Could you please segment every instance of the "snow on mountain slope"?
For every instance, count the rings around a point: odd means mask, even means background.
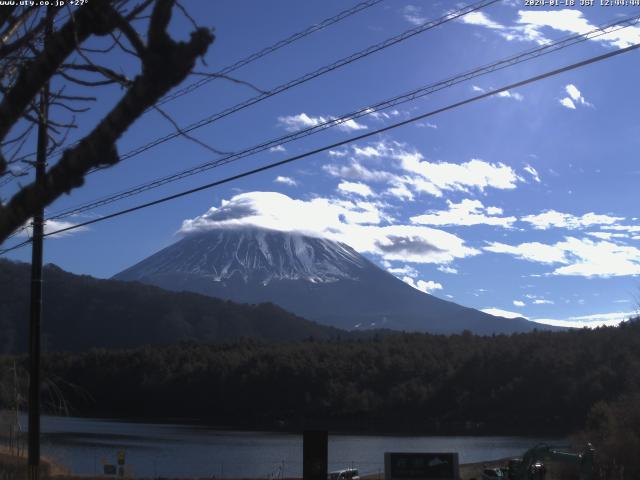
[[[268,284],[275,280],[304,280],[314,283],[326,283],[344,279],[358,280],[368,262],[350,247],[344,244],[296,233],[286,233],[262,229],[245,227],[237,229],[222,229],[191,235],[119,274],[117,278],[140,279],[171,273],[177,273],[202,276],[217,282],[239,277],[245,282]]]
[[[522,318],[508,319],[494,316],[441,299],[413,288],[374,264],[345,244],[302,234],[261,229],[256,227],[223,228],[191,234],[115,276],[119,280],[138,281],[177,291],[189,291],[243,303],[272,302],[304,318],[343,329],[382,328],[439,333],[451,333],[466,330],[482,334],[523,332],[545,327]]]

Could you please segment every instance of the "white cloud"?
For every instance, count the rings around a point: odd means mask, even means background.
[[[394,225],[375,229],[371,228],[361,229],[363,233],[372,237],[359,239],[364,251],[381,254],[385,259],[415,263],[424,263],[447,264],[458,258],[463,258],[480,254],[478,250],[466,246],[463,240],[450,233],[425,227],[419,227],[403,225]]]
[[[289,177],[285,176],[277,176],[274,182],[284,184],[290,186],[297,186],[297,182],[293,179]]]
[[[586,234],[603,240],[610,240],[614,238],[628,238],[629,236],[628,234],[624,233],[602,232],[586,232]]]
[[[330,156],[335,157],[343,157],[348,155],[348,153],[347,151],[343,151],[329,150],[328,153]]]
[[[350,193],[359,195],[363,197],[368,197],[374,195],[374,193],[369,186],[363,183],[357,182],[353,182],[343,181],[337,186],[338,190],[344,193]]]
[[[528,318],[523,315],[519,313],[501,309],[495,308],[486,308],[481,310],[482,311],[491,315],[504,317],[509,319],[518,318]]]
[[[558,248],[552,245],[548,245],[538,242],[531,242],[525,243],[515,246],[505,244],[497,242],[491,242],[483,249],[495,253],[501,253],[513,255],[517,258],[545,264],[562,263],[567,263],[567,261],[564,250]]]
[[[398,182],[391,187],[387,189],[384,193],[403,201],[410,201],[414,200],[414,195],[407,187],[404,183]]]
[[[634,225],[636,226],[628,225],[609,225],[600,227],[601,228],[609,230],[619,231],[623,231],[631,233],[640,232],[640,226]]]
[[[410,218],[411,222],[415,224],[444,226],[449,225],[468,226],[486,224],[506,228],[510,228],[517,218],[513,217],[501,217],[491,215],[490,211],[502,213],[502,210],[495,207],[485,207],[480,200],[465,199],[456,204],[447,199],[448,210],[444,210],[438,211],[432,210],[422,215],[414,216]]]
[[[535,168],[528,164],[524,167],[524,170],[532,176],[535,182],[540,183],[541,181],[538,173]]]
[[[532,302],[536,305],[550,304],[554,304],[554,302],[550,300],[542,299],[536,299]]]
[[[420,8],[413,5],[406,5],[403,10],[403,16],[405,20],[412,24],[417,26],[421,25],[427,21],[426,17],[422,16]]]
[[[521,259],[546,264],[552,264],[557,263],[562,265],[550,273],[553,275],[593,277],[603,277],[635,275],[640,275],[640,250],[634,247],[613,243],[606,241],[595,242],[587,238],[579,239],[572,237],[566,237],[563,241],[550,245],[535,242],[525,243],[515,246],[494,242],[483,249],[493,252],[509,254]]]
[[[594,106],[589,102],[587,101],[576,86],[572,84],[565,85],[565,91],[570,96],[559,100],[561,104],[567,108],[572,109],[576,109],[576,105],[581,105],[589,107]]]
[[[566,97],[561,99],[560,98],[559,102],[562,106],[566,107],[566,108],[575,110],[576,109],[575,105],[572,100],[568,97]]]
[[[443,288],[441,284],[433,281],[429,281],[419,280],[415,281],[412,277],[406,276],[401,279],[414,288],[421,291],[425,293],[430,293],[435,290],[440,290]]]
[[[321,168],[334,177],[372,182],[380,182],[391,181],[397,178],[397,176],[389,172],[378,170],[372,170],[366,167],[354,159],[347,165],[339,165],[333,164],[325,165]]]
[[[383,260],[407,263],[448,264],[457,259],[480,254],[478,250],[468,247],[462,239],[450,233],[427,227],[408,225],[383,225],[386,216],[381,205],[377,203],[316,197],[309,200],[294,199],[277,192],[249,192],[240,194],[222,202],[219,207],[213,207],[203,215],[184,221],[181,229],[183,233],[226,227],[253,226],[283,231],[295,231],[328,238],[346,243],[358,251],[380,256]]]
[[[396,109],[391,110],[387,112],[381,111],[375,111],[370,108],[365,110],[366,113],[373,118],[380,121],[384,120],[388,120],[399,116],[403,113],[406,117],[408,114],[408,112],[401,112]]]
[[[321,124],[335,120],[335,117],[328,117],[318,116],[316,117],[310,116],[303,112],[297,115],[283,116],[278,117],[278,123],[288,131],[293,132],[306,128],[314,127]],[[349,119],[340,123],[336,124],[336,128],[346,131],[350,131],[367,129],[367,126],[359,123],[352,119]]]
[[[370,146],[360,147],[356,145],[352,146],[355,156],[370,158],[373,157],[379,157],[383,156],[383,149],[379,149],[373,146],[369,145]]]
[[[491,29],[496,30],[503,30],[506,28],[504,26],[490,19],[485,13],[478,11],[474,11],[460,17],[460,21],[467,24],[480,26]]]
[[[525,305],[526,304],[522,301],[518,300],[514,300],[513,303],[514,306],[519,307],[524,307]]]
[[[524,97],[523,95],[517,92],[512,92],[508,90],[498,92],[492,95],[501,98],[507,98],[519,101],[523,101]],[[472,91],[480,93],[485,93],[495,89],[492,87],[487,90],[483,88],[476,85],[471,86]]]
[[[473,12],[459,19],[464,23],[479,26],[493,31],[509,41],[521,41],[534,42],[541,45],[551,42],[542,33],[545,28],[550,28],[558,31],[584,35],[596,29],[596,26],[588,21],[581,10],[567,9],[537,10],[519,10],[515,25],[503,25],[491,19],[485,14],[481,12]],[[592,41],[619,48],[624,48],[636,43],[640,42],[640,28],[636,26],[632,26],[622,29],[610,28],[604,33],[596,32],[587,36]]]
[[[337,125],[337,128],[347,131],[351,131],[364,130],[369,128],[365,125],[361,124],[357,122],[353,119],[349,119],[345,121],[344,121]]]
[[[525,98],[520,93],[514,92],[510,92],[509,90],[505,90],[505,91],[498,92],[496,95],[499,97],[504,98],[510,98],[519,101],[521,101]]]
[[[563,228],[573,230],[598,225],[612,225],[621,220],[624,220],[624,217],[618,217],[590,212],[581,216],[555,211],[557,210],[548,210],[539,214],[523,216],[519,221],[530,223],[534,229],[543,230],[547,230],[551,228]]]
[[[403,277],[407,276],[413,278],[418,277],[419,273],[416,269],[408,265],[405,265],[401,267],[387,267],[387,271],[397,276]]]
[[[286,148],[285,147],[281,145],[276,145],[278,146],[271,147],[269,150],[269,152],[285,152],[286,150]]]
[[[47,234],[66,228],[72,227],[78,224],[73,222],[61,220],[46,220],[44,226],[44,233]],[[66,232],[62,232],[54,235],[50,235],[50,238],[60,238],[89,230],[88,227],[79,227],[77,228]],[[17,236],[22,237],[32,237],[32,218],[26,224],[24,230],[20,230]]]
[[[487,15],[482,12],[472,12],[460,18],[462,22],[468,24],[486,28],[495,32],[508,41],[533,41],[539,44],[545,44],[547,41],[535,27],[531,25],[519,25],[507,26],[499,23],[491,19]]]
[[[449,190],[469,192],[472,188],[482,192],[487,188],[504,189],[515,189],[517,183],[520,179],[512,168],[502,163],[492,163],[479,159],[475,159],[459,164],[444,162],[427,162],[419,152],[411,152],[401,151],[394,154],[393,158],[399,160],[401,168],[410,173],[422,177],[411,182],[415,189],[440,197],[444,190]]]
[[[353,155],[348,164],[330,164],[323,167],[326,172],[335,177],[366,182],[384,182],[391,185],[385,193],[400,199],[412,200],[414,195],[423,193],[442,198],[444,191],[472,192],[474,190],[482,192],[490,188],[503,190],[516,188],[518,182],[524,181],[511,167],[502,163],[493,163],[480,159],[474,159],[461,163],[426,161],[421,153],[398,142],[377,142],[366,145],[356,145],[352,147]],[[384,158],[391,161],[384,162],[386,170],[377,170],[365,165],[364,162],[379,164]]]
[[[572,100],[577,101],[583,100],[583,98],[579,90],[573,84],[569,84],[567,85],[566,85],[565,89],[569,95],[572,99]]]
[[[617,276],[640,275],[640,250],[634,247],[620,245],[606,241],[594,242],[587,239],[579,240],[575,238],[568,238],[563,242],[559,244],[571,257],[571,264],[559,268],[554,271],[553,275],[570,275],[590,277],[595,276],[606,277]]]
[[[301,113],[301,114],[289,116],[284,116],[278,117],[279,123],[284,126],[286,130],[291,131],[296,131],[305,128],[316,126],[321,123],[328,121],[329,119],[322,117],[310,117],[305,113]]]
[[[625,321],[635,316],[637,312],[609,312],[611,313],[594,314],[582,316],[573,316],[566,319],[535,319],[536,322],[544,324],[565,327],[581,328],[585,327],[590,328],[596,328],[602,326],[616,326]]]
[[[450,266],[442,265],[438,267],[438,271],[445,273],[453,274],[457,274],[458,272],[458,270],[457,269]]]
[[[416,127],[425,128],[437,129],[438,127],[437,125],[429,122],[418,122],[417,124],[416,122]]]
[[[579,10],[567,9],[562,9],[558,10],[524,10],[519,11],[519,16],[518,23],[523,25],[541,38],[540,29],[547,27],[561,31],[577,34],[586,34],[597,27],[588,21],[584,16],[583,12]],[[593,41],[602,43],[620,48],[624,48],[640,41],[640,29],[636,26],[633,26],[615,31],[615,27],[609,29],[605,34],[592,38]]]

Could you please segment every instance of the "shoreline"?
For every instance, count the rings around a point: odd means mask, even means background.
[[[72,475],[68,468],[48,458],[42,458],[42,480],[100,480],[106,477],[100,476]],[[6,454],[6,447],[0,447],[0,480],[18,478],[26,472],[26,457]],[[479,479],[484,468],[493,468],[505,466],[510,457],[494,460],[460,464],[460,480],[466,480]],[[212,477],[124,477],[133,480],[152,480],[156,478],[162,478],[162,480],[210,480]],[[267,477],[214,477],[218,480],[263,480]],[[563,477],[561,472],[556,472],[552,469],[547,473],[546,480],[561,480]],[[360,480],[384,480],[384,473],[380,474],[371,474],[362,476]],[[279,480],[302,480],[302,477],[286,477]]]
[[[305,430],[327,430],[329,435],[342,436],[352,435],[378,437],[526,437],[533,438],[568,437],[573,432],[566,432],[559,430],[542,430],[524,434],[520,431],[508,429],[470,428],[442,428],[434,430],[429,429],[403,428],[394,429],[381,427],[374,428],[348,426],[342,427],[334,425],[327,427],[322,425],[322,422],[311,422],[307,425],[301,424],[279,426],[275,424],[248,425],[220,424],[204,419],[185,417],[154,418],[138,417],[120,417],[112,416],[73,415],[69,416],[59,415],[42,415],[46,417],[57,419],[77,419],[87,421],[123,423],[142,425],[175,426],[186,426],[210,430],[218,432],[248,432],[279,434],[300,434]]]

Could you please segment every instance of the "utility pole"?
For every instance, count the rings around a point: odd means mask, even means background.
[[[30,313],[29,344],[29,379],[28,428],[28,480],[40,480],[40,408],[41,386],[41,327],[42,305],[42,275],[43,255],[44,207],[34,213],[32,231],[32,251]],[[38,120],[37,151],[35,168],[36,174],[36,185],[43,187],[46,170],[46,163],[48,140],[49,88],[49,82],[46,82],[41,91]],[[46,16],[48,17],[44,39],[44,49],[46,50],[49,38],[52,32],[52,21],[51,10],[47,8]]]

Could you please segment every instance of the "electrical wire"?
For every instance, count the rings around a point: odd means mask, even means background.
[[[221,76],[227,75],[232,72],[242,67],[274,52],[298,40],[327,27],[359,12],[380,3],[383,0],[368,0],[352,7],[309,27],[302,31],[294,34],[244,58],[214,73],[210,77],[202,79],[167,95],[160,100],[156,105],[158,106],[173,100],[191,92]]]
[[[307,28],[243,58],[230,65],[229,65],[214,73],[210,77],[204,78],[192,84],[175,91],[159,100],[154,106],[159,106],[189,93],[214,80],[230,73],[248,64],[253,62],[297,41],[343,20],[375,5],[384,0],[369,0],[361,2],[350,8],[342,11],[335,15],[327,18],[316,24],[312,25]],[[13,176],[0,180],[0,188],[14,180]],[[31,153],[20,157],[16,161],[24,160],[36,154],[35,151]],[[51,154],[58,154],[67,147],[57,149]],[[71,15],[67,14],[65,18]]]
[[[352,137],[348,139],[327,145],[272,163],[187,190],[183,191],[97,218],[46,233],[42,236],[47,237],[71,231],[170,201],[259,173],[323,152],[374,136],[427,118],[495,95],[499,93],[517,88],[554,76],[630,52],[640,48],[640,42],[627,47],[596,56],[507,85],[428,112],[378,129],[370,132]],[[21,244],[0,251],[0,255],[30,243],[30,241],[26,241]]]
[[[501,0],[481,0],[449,13],[435,20],[429,21],[353,54],[328,65],[322,67],[276,87],[266,92],[250,98],[182,128],[180,132],[173,132],[138,147],[120,156],[120,161],[127,160],[161,144],[205,126],[288,90],[373,54],[424,32],[500,1]],[[87,173],[92,173],[102,169],[96,168]]]
[[[498,2],[499,0],[481,0],[460,8],[434,20],[428,21],[420,25],[405,31],[400,34],[368,47],[367,48],[288,82],[280,85],[271,90],[255,96],[191,124],[177,131],[155,139],[120,156],[120,162],[138,155],[152,148],[197,129],[212,123],[304,83],[382,50],[443,24]],[[91,174],[102,170],[102,168],[91,169],[87,174]],[[52,155],[61,153],[62,148],[52,152]]]
[[[603,25],[585,34],[575,35],[515,55],[435,83],[415,89],[410,92],[362,108],[358,110],[293,133],[273,139],[235,153],[230,154],[223,158],[213,160],[185,170],[153,180],[113,194],[53,214],[47,219],[58,219],[85,212],[144,192],[230,163],[245,157],[259,153],[275,146],[285,144],[319,132],[343,123],[349,120],[355,119],[417,99],[479,76],[494,72],[568,47],[581,42],[625,28],[640,22],[640,14]]]

